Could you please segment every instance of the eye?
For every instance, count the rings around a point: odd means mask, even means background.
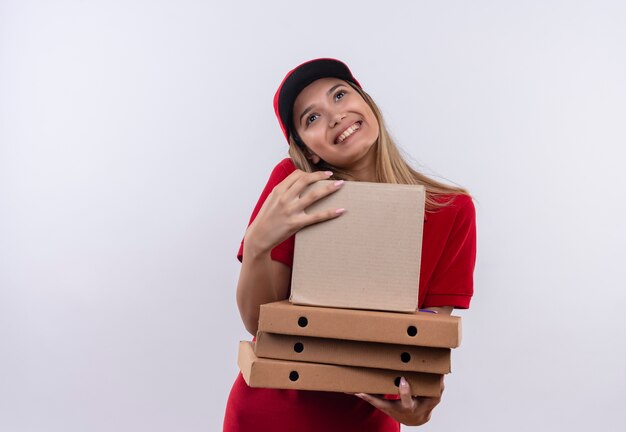
[[[317,119],[317,117],[320,117],[316,114],[311,114],[313,115],[308,116],[306,120],[306,124],[307,126],[309,125]]]
[[[346,92],[344,90],[340,90],[335,93],[335,100],[339,100],[343,98],[345,96]]]

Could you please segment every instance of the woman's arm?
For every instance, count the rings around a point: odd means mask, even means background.
[[[333,173],[320,171],[311,173],[296,170],[275,187],[266,199],[253,222],[249,226],[244,239],[243,259],[237,289],[237,302],[244,326],[252,335],[256,335],[258,327],[259,307],[263,304],[284,299],[288,296],[291,272],[290,268],[279,262],[273,261],[270,254],[273,248],[306,226],[337,217],[342,213],[337,210],[330,210],[309,214],[305,213],[305,209],[318,200],[338,190],[341,186],[342,182],[335,182],[312,191],[304,192],[308,186],[320,180],[328,179]]]
[[[242,320],[246,329],[251,334],[255,336],[258,328],[259,306],[263,304],[286,299],[288,295],[291,273],[291,269],[286,265],[280,262],[272,260],[269,251],[259,252],[248,246],[248,242],[244,241],[244,259],[241,267],[237,289],[237,302]]]

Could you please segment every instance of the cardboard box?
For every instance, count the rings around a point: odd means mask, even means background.
[[[410,384],[413,395],[418,396],[438,396],[440,391],[442,375],[416,372],[398,372],[389,370],[342,366],[259,358],[254,354],[253,343],[249,342],[241,342],[239,348],[238,365],[247,384],[251,387],[308,390],[345,392],[352,393],[393,394],[399,393],[395,382],[399,382],[400,376],[404,376]]]
[[[303,228],[296,235],[290,299],[292,303],[297,304],[347,308],[411,312],[417,310],[425,196],[424,187],[419,185],[405,185],[359,182],[345,182],[341,189],[307,208],[306,213],[327,209],[345,208],[346,212],[341,217]],[[319,181],[310,188],[323,187],[329,181]]]
[[[285,335],[259,332],[257,336],[255,347],[255,354],[260,357],[286,360],[387,369],[399,371],[411,371],[442,374],[450,373],[451,350],[447,348],[434,348],[367,342]]]
[[[411,314],[304,306],[294,305],[285,300],[261,305],[258,331],[271,333],[373,342],[389,343],[405,345],[445,348],[457,348],[461,341],[461,317],[420,312],[415,312]]]

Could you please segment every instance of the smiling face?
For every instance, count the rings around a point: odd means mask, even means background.
[[[320,158],[329,164],[349,172],[362,180],[368,180],[373,177],[375,169],[375,155],[374,148],[380,132],[378,121],[369,105],[357,91],[343,80],[335,78],[323,78],[313,82],[301,91],[294,102],[293,111],[293,122],[295,130],[310,152],[310,159],[315,164],[319,162]]]

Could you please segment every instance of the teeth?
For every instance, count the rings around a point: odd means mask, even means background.
[[[360,123],[356,123],[353,125],[345,131],[338,137],[336,143],[340,143],[353,133],[360,128]]]

